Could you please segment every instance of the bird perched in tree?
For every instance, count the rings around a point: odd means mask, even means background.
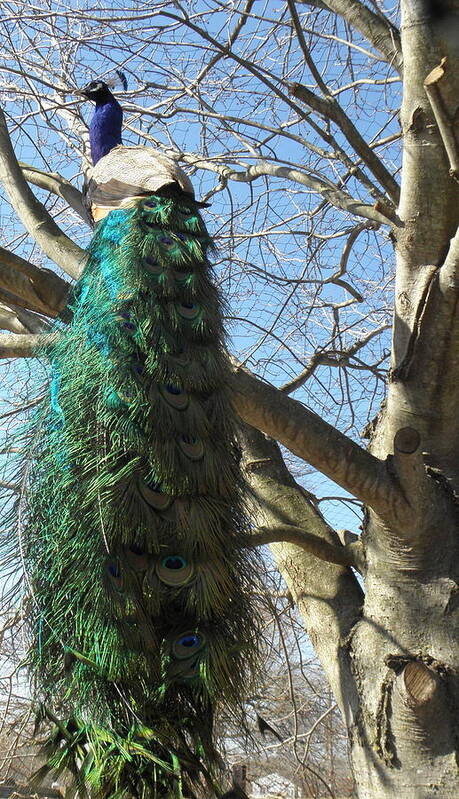
[[[89,129],[93,164],[86,197],[97,224],[84,272],[73,294],[71,325],[46,351],[52,368],[50,394],[31,425],[28,476],[28,510],[21,541],[31,599],[30,666],[42,715],[55,725],[44,747],[48,762],[41,771],[71,769],[78,791],[113,799],[220,794],[221,760],[214,745],[213,719],[218,708],[243,721],[243,703],[257,663],[258,630],[252,599],[259,569],[248,544],[235,417],[230,404],[221,299],[212,278],[208,255],[213,246],[188,177],[175,163],[154,149],[121,146],[122,110],[105,81],[93,81],[80,93],[97,104]]]
[[[113,148],[122,143],[122,138],[121,134],[123,117],[123,112],[121,106],[116,99],[105,82],[99,80],[89,83],[82,93],[86,98],[95,101],[96,108],[89,126],[89,131],[92,161],[95,165],[101,158],[109,153]],[[128,88],[124,75],[124,88]]]

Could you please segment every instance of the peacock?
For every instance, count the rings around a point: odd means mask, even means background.
[[[75,287],[66,313],[71,323],[52,337],[43,354],[49,364],[50,388],[30,424],[20,551],[27,579],[30,643],[28,659],[39,722],[45,718],[52,728],[42,748],[47,761],[36,777],[71,770],[76,792],[106,799],[221,796],[223,761],[216,748],[214,722],[217,711],[244,725],[244,701],[252,686],[259,656],[258,561],[250,546],[236,422],[230,403],[229,369],[222,318],[223,304],[208,260],[214,246],[189,179],[176,163],[155,149],[121,144],[123,111],[107,83],[97,79],[81,90],[81,97],[96,104],[89,131],[93,166],[86,185],[86,201],[95,226],[84,272]]]

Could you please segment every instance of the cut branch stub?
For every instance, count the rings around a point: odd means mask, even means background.
[[[430,757],[451,755],[456,751],[457,743],[451,712],[451,699],[445,685],[442,673],[435,665],[429,663],[430,658],[420,655],[407,661],[395,679],[390,710],[390,715],[386,716],[387,730],[395,757],[392,764],[403,764],[412,762],[420,750],[428,752]],[[401,655],[401,660],[407,660]]]
[[[406,427],[398,429],[394,439],[394,449],[396,453],[407,454],[414,454],[419,447],[421,439],[419,432],[415,429],[411,427]]]
[[[423,707],[432,701],[440,686],[440,677],[423,663],[419,661],[412,661],[406,665],[401,675],[401,692],[407,704],[414,709]]]
[[[409,427],[403,427],[398,430],[394,438],[394,454],[393,461],[407,504],[406,508],[409,514],[408,518],[413,522],[413,510],[416,510],[416,519],[421,509],[421,498],[426,480],[426,475],[423,454],[420,449],[421,437],[416,429]]]

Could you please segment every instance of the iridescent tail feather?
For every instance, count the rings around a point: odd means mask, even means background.
[[[46,704],[45,717],[60,719],[48,744],[49,767],[74,770],[78,791],[84,783],[91,795],[121,799],[130,796],[193,795],[204,779],[208,792],[218,793],[221,762],[214,745],[213,718],[217,709],[240,719],[258,661],[259,624],[254,604],[260,568],[248,542],[236,423],[231,407],[221,299],[213,281],[207,254],[212,245],[195,201],[178,191],[168,190],[142,199],[132,208],[114,210],[97,226],[85,271],[74,292],[71,323],[46,352],[51,365],[51,389],[32,426],[35,443],[28,479],[27,517],[23,532],[23,554],[32,593],[30,665],[37,697]]]

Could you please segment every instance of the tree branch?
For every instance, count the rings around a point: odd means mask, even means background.
[[[43,346],[46,341],[52,336],[56,336],[58,334],[26,334],[0,333],[0,359],[24,357],[36,357],[37,348]]]
[[[14,300],[7,294],[0,291],[0,329],[5,329],[18,334],[25,333],[40,334],[50,329],[49,323],[43,316],[15,304]]]
[[[349,569],[312,556],[310,551],[298,545],[298,538],[294,543],[284,542],[272,544],[271,548],[300,612],[341,707],[344,673],[348,667],[347,661],[342,655],[342,642],[346,639],[359,616],[363,598],[361,589],[355,576]],[[336,533],[326,523],[317,508],[307,499],[306,492],[294,481],[283,460],[278,445],[257,430],[247,425],[242,425],[241,430],[246,474],[252,493],[253,506],[251,516],[255,524],[286,533],[299,530],[304,543],[304,530],[310,531],[315,549],[314,556],[327,550],[330,554],[340,548],[340,541]],[[323,548],[317,541],[323,542]]]
[[[450,175],[459,180],[459,149],[455,135],[455,131],[456,123],[450,116],[443,100],[439,85],[445,75],[447,59],[445,56],[437,67],[433,69],[426,78],[424,82],[424,87],[434,114],[435,118],[450,164]]]
[[[83,195],[75,186],[58,173],[51,173],[45,172],[35,167],[19,162],[19,165],[26,180],[34,185],[60,197],[90,226],[92,225],[86,209],[83,203]]]
[[[0,303],[0,329],[7,330],[14,334],[23,334],[28,332],[28,329],[20,319],[13,309],[6,304]]]
[[[317,6],[321,8],[327,8],[343,18],[356,30],[360,32],[381,54],[386,62],[390,64],[401,73],[403,66],[403,56],[402,52],[400,34],[397,28],[381,14],[376,13],[358,0],[311,0],[297,0],[303,4]]]
[[[351,214],[365,218],[379,224],[390,225],[394,219],[396,224],[400,223],[395,215],[391,218],[378,210],[374,207],[352,197],[344,191],[338,188],[333,184],[322,178],[291,167],[277,165],[261,160],[241,172],[233,168],[219,165],[214,162],[203,159],[198,155],[192,156],[183,154],[183,160],[195,167],[209,170],[221,175],[223,179],[249,183],[261,176],[270,176],[294,181],[314,190],[332,205]]]
[[[0,291],[9,294],[15,303],[23,307],[51,317],[56,317],[65,307],[70,289],[70,285],[51,270],[40,268],[0,246]]]
[[[313,374],[320,364],[338,367],[342,367],[349,364],[350,360],[358,351],[364,347],[376,336],[388,329],[389,325],[385,324],[367,334],[367,335],[356,341],[350,347],[340,351],[323,349],[317,350],[311,357],[303,371],[287,383],[281,386],[279,390],[289,395],[304,384]]]
[[[14,153],[8,131],[4,114],[0,108],[0,179],[12,205],[25,227],[46,254],[68,274],[77,279],[83,268],[87,257],[85,252],[63,233],[46,209],[34,195],[27,183]]]
[[[270,384],[264,383],[247,370],[239,366],[235,370],[233,382],[233,406],[243,420],[278,441],[373,509],[383,517],[395,513],[396,506],[405,504],[404,498],[390,476],[383,461],[379,460],[307,408]]]
[[[331,563],[361,570],[361,564],[356,564],[355,551],[350,547],[331,543],[314,534],[294,525],[286,524],[273,527],[259,527],[250,538],[250,545],[255,547],[281,542],[293,544],[319,559]]]
[[[353,163],[346,152],[329,132],[322,129],[311,119],[309,114],[305,114],[300,106],[292,101],[284,92],[278,88],[278,77],[264,69],[259,69],[257,65],[233,52],[227,43],[223,44],[210,35],[208,31],[192,22],[188,16],[180,17],[168,11],[163,10],[162,14],[167,17],[187,26],[219,51],[224,53],[226,57],[230,58],[252,74],[265,85],[270,92],[289,105],[291,109],[297,112],[303,120],[307,124],[330,146],[334,149],[342,161],[355,177],[363,183],[373,196],[379,196],[378,188],[371,182],[366,174],[358,165]]]
[[[302,84],[294,83],[288,85],[289,93],[307,105],[326,119],[332,120],[340,129],[347,140],[385,190],[396,206],[399,202],[400,196],[400,189],[398,184],[371,147],[370,147],[337,101],[330,95],[324,98],[319,97]]]

